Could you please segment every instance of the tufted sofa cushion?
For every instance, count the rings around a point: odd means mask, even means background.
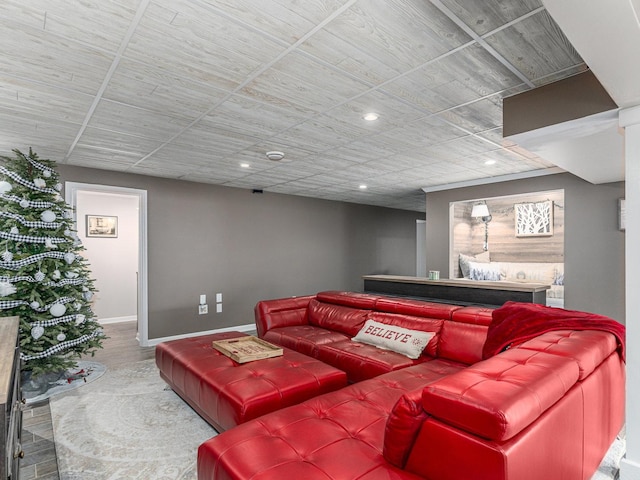
[[[519,348],[550,353],[566,357],[575,360],[579,368],[579,379],[582,380],[592,373],[600,364],[618,348],[615,337],[608,332],[592,330],[577,331],[573,330],[560,330],[545,333],[520,345]]]
[[[349,336],[342,333],[311,325],[293,325],[293,326],[274,328],[265,333],[262,338],[266,341],[292,349],[309,356],[316,357],[317,346],[325,344],[342,341],[349,340]]]
[[[512,437],[526,427],[567,393],[570,388],[577,382],[579,374],[578,364],[572,359],[547,353],[516,348],[509,350],[440,380],[426,387],[423,393],[423,404],[427,413],[450,425],[490,440],[503,441]]]
[[[384,375],[346,387],[331,394],[317,397],[295,406],[278,411],[231,429],[203,443],[198,450],[198,480],[239,478],[269,480],[318,478],[348,479],[393,479],[416,480],[420,478],[388,462],[383,455],[383,441],[385,433],[389,431],[387,419],[390,411],[405,393],[418,390],[424,385],[457,371],[462,367],[435,360]]]

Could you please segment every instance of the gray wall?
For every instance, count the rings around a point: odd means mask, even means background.
[[[267,193],[254,195],[250,190],[229,188],[160,178],[59,165],[61,180],[143,189],[148,191],[149,339],[252,323],[254,303],[262,299],[311,294],[325,289],[363,290],[362,275],[376,273],[414,275],[416,262],[416,218],[425,218],[423,213]],[[211,313],[201,316],[196,313],[200,293],[206,293]],[[215,314],[215,295],[220,291],[223,295],[223,313]]]
[[[624,323],[625,319],[625,282],[624,232],[618,230],[617,210],[618,198],[624,197],[624,182],[593,185],[570,174],[566,173],[535,178],[429,193],[426,197],[427,241],[427,269],[448,272],[449,244],[449,202],[558,189],[565,189],[565,308],[588,311],[609,316]]]

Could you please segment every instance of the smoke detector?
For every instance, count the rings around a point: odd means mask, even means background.
[[[283,152],[277,151],[268,151],[270,152],[266,152],[266,155],[269,160],[275,161],[279,161],[283,159],[285,155]]]

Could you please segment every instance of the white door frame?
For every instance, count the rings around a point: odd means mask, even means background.
[[[147,191],[145,190],[114,186],[73,182],[65,182],[65,201],[73,208],[74,214],[74,221],[77,230],[76,206],[77,208],[77,193],[80,191],[103,193],[124,194],[138,197],[139,205],[139,226],[138,285],[138,303],[137,307],[138,329],[138,339],[140,346],[144,347],[149,346],[148,331],[148,271],[147,267],[148,263],[147,248]]]

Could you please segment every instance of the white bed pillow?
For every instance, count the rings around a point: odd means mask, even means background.
[[[408,329],[375,321],[368,319],[358,333],[352,340],[358,342],[375,346],[382,349],[393,351],[413,359],[418,359],[430,340],[435,336],[435,332],[427,332]]]
[[[489,250],[479,254],[473,255],[459,254],[459,263],[460,269],[464,278],[470,278],[470,271],[469,262],[486,263],[490,263],[490,254]]]

